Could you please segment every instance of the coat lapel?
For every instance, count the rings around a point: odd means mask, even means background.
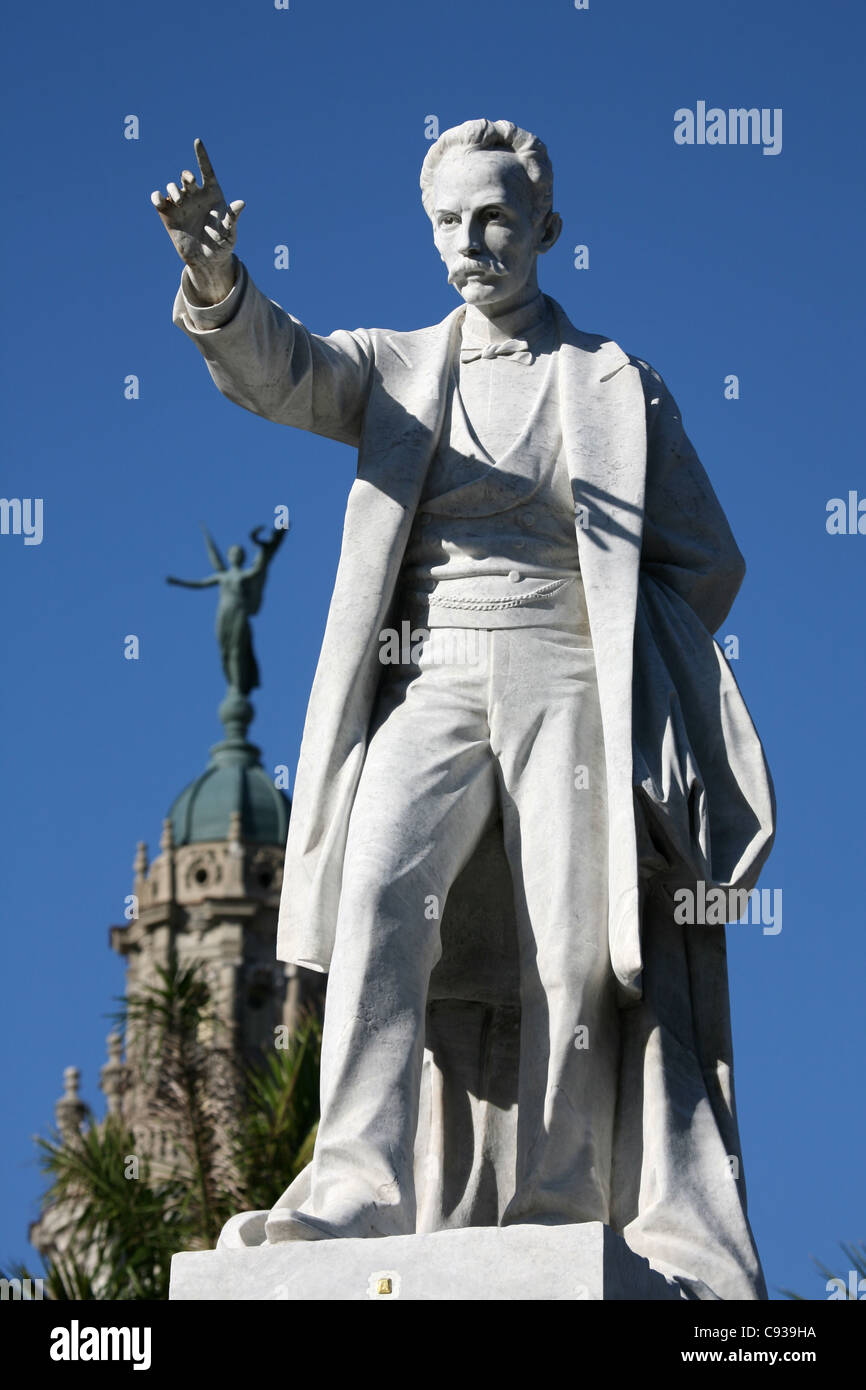
[[[376,334],[376,372],[382,387],[371,392],[360,449],[358,476],[410,512],[413,518],[440,429],[446,405],[447,373],[466,306],[461,305],[436,326],[415,332]]]

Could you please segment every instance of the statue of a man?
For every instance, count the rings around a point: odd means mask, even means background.
[[[711,1298],[766,1296],[746,1214],[732,1093],[728,1003],[722,927],[683,927],[672,912],[677,887],[752,888],[773,837],[773,798],[761,747],[713,634],[728,612],[745,570],[727,522],[661,377],[609,339],[579,331],[537,284],[537,261],[560,236],[550,160],[540,139],[506,121],[472,120],[445,132],[426,153],[420,183],[436,246],[463,303],[438,325],[410,332],[361,330],[317,336],[260,293],[233,252],[241,201],[227,206],[201,141],[196,146],[203,186],[187,171],[153,200],[185,264],[173,318],[198,346],[220,391],[251,412],[359,447],[358,473],[349,498],[340,565],[305,727],[286,855],[278,957],[330,972],[322,1060],[321,1119],[313,1161],[269,1215],[268,1241],[394,1235],[465,1225],[606,1222],[663,1272]],[[393,633],[411,638],[395,662]]]

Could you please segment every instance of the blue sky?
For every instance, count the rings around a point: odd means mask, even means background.
[[[164,575],[206,573],[199,519],[225,548],[288,504],[294,529],[277,560],[255,634],[263,677],[252,734],[268,761],[293,767],[334,575],[354,451],[259,420],[219,398],[194,348],[170,322],[180,264],[148,198],[191,163],[193,137],[204,137],[227,196],[246,199],[237,248],[261,288],[318,332],[361,326],[411,328],[440,320],[454,306],[417,192],[428,115],[445,128],[475,115],[510,119],[538,133],[551,149],[565,234],[541,266],[542,285],[583,329],[608,334],[662,372],[747,557],[748,577],[722,634],[740,638],[735,672],[767,750],[779,801],[779,836],[761,885],[783,891],[783,930],[775,937],[745,924],[728,929],[737,1093],[752,1221],[770,1284],[824,1297],[808,1255],[843,1267],[836,1242],[863,1238],[864,665],[863,614],[866,535],[827,535],[827,500],[866,492],[862,442],[862,8],[852,1],[734,0],[712,7],[689,0],[594,0],[581,12],[568,0],[502,0],[494,6],[301,0],[278,12],[269,1],[69,5],[16,6],[2,63],[6,123],[4,421],[3,497],[44,498],[43,543],[0,535],[6,669],[2,690],[3,998],[6,1045],[0,1259],[23,1254],[40,1187],[30,1136],[50,1123],[65,1065],[82,1067],[84,1095],[94,1103],[112,999],[122,988],[122,967],[107,947],[107,925],[121,920],[136,840],[155,846],[169,802],[205,764],[223,688],[212,630],[214,596],[168,588]],[[765,156],[760,146],[676,145],[673,113],[696,105],[782,109],[782,152]],[[123,638],[139,635],[141,660],[124,660]],[[123,399],[126,374],[140,377],[140,400]],[[290,270],[274,269],[275,245],[290,247]],[[140,139],[124,139],[124,117],[139,116]],[[575,245],[589,246],[589,270],[574,269]],[[727,375],[739,377],[740,399],[724,399]]]

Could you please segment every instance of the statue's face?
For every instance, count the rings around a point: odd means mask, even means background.
[[[245,558],[245,553],[242,547],[233,544],[228,550],[228,556],[229,564],[235,568],[242,566]]]
[[[507,310],[510,301],[518,302],[529,284],[535,284],[535,265],[538,254],[549,249],[556,237],[537,219],[532,196],[532,185],[518,157],[507,151],[465,150],[446,155],[437,169],[433,193],[434,242],[447,268],[449,280],[467,303]]]

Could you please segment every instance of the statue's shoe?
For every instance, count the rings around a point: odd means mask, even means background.
[[[217,1244],[218,1250],[237,1249],[264,1245],[266,1240],[265,1227],[269,1215],[268,1211],[240,1212],[229,1219],[222,1228]]]
[[[222,1228],[217,1244],[219,1250],[239,1249],[300,1240],[307,1241],[380,1234],[376,1230],[364,1231],[355,1226],[332,1224],[287,1207],[278,1206],[269,1211],[241,1212],[230,1218]]]
[[[291,1241],[311,1241],[338,1238],[342,1236],[348,1237],[358,1234],[347,1229],[343,1230],[324,1221],[288,1208],[276,1208],[272,1210],[265,1224],[265,1236],[269,1245]]]

